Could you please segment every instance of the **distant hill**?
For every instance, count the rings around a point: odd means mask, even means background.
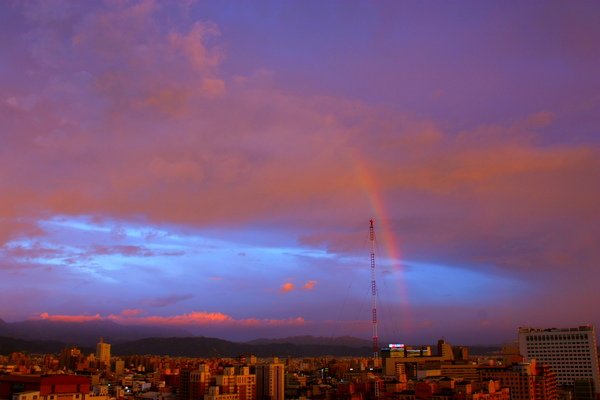
[[[198,337],[181,337],[159,338],[154,337],[113,344],[111,353],[115,355],[124,355],[145,354],[196,357],[208,358],[213,357],[236,357],[242,354],[253,354],[259,357],[268,357],[275,356],[284,357],[289,356],[293,357],[330,356],[370,356],[372,352],[370,346],[357,347],[335,344],[311,344],[310,342],[319,338],[306,338],[297,340],[305,343],[289,343],[290,338],[278,339],[259,339],[255,341],[244,343],[236,343],[216,338]],[[0,354],[5,355],[14,352],[41,353],[59,353],[72,343],[57,341],[27,340],[4,337],[0,337]],[[499,355],[501,347],[492,346],[468,346],[471,355]],[[84,353],[94,352],[94,346],[85,347],[79,346]],[[337,338],[327,338],[333,342]]]
[[[497,356],[501,355],[502,351],[502,346],[487,346],[479,345],[477,346],[466,346],[469,350],[469,354],[471,355],[490,356]]]
[[[112,353],[116,355],[147,354],[198,357],[235,357],[241,354],[253,354],[260,357],[278,356],[282,357],[289,356],[295,357],[312,356],[368,356],[372,354],[371,341],[348,336],[334,337],[297,336],[274,339],[262,338],[243,343],[232,342],[216,338],[196,337],[184,330],[176,328],[120,325],[112,321],[101,320],[77,323],[42,320],[29,320],[20,322],[8,323],[0,319],[0,354],[6,354],[17,351],[24,351],[32,353],[57,353],[69,345],[76,345],[87,352],[92,352],[100,337],[104,337],[107,342],[112,344]],[[491,355],[500,353],[500,346],[468,346],[472,355]]]
[[[20,352],[46,354],[57,353],[66,347],[66,344],[58,341],[30,341],[8,337],[0,337],[0,355],[6,355],[15,352]]]
[[[253,354],[260,357],[279,356],[321,356],[325,355],[340,356],[361,356],[370,354],[369,342],[351,337],[329,338],[306,336],[301,336],[279,339],[261,339],[246,343],[236,343],[216,338],[196,337],[182,329],[162,327],[134,326],[121,325],[111,321],[62,322],[43,320],[31,320],[9,323],[0,320],[0,354],[6,354],[17,351],[36,353],[57,353],[69,345],[76,345],[91,352],[101,336],[112,345],[112,354],[118,355],[147,354],[198,357],[235,357],[241,354]]]
[[[120,343],[112,345],[111,351],[112,355],[131,355],[140,354],[163,355],[207,358],[216,357],[223,357],[232,358],[244,354],[251,354],[261,357],[269,357],[274,356],[285,357],[289,356],[294,357],[329,356],[367,356],[371,353],[368,347],[360,348],[337,345],[297,345],[285,343],[259,344],[255,345],[244,343],[237,343],[215,338],[199,337],[173,337],[169,338],[148,338],[127,342]],[[0,337],[0,353],[5,355],[14,352],[41,353],[58,353],[68,346],[68,343],[56,341],[39,341]],[[93,352],[93,346],[82,350],[86,352]]]
[[[341,345],[317,344],[267,343],[262,344],[242,343],[237,343],[215,338],[197,337],[149,338],[120,344],[113,346],[113,353],[121,355],[144,354],[201,357],[236,357],[242,354],[251,354],[261,357],[279,356],[304,357],[329,355],[334,356],[368,356],[371,352],[370,347],[353,347]]]
[[[165,327],[157,327],[121,325],[114,322],[105,320],[81,322],[62,322],[43,320],[28,320],[19,322],[0,324],[0,336],[9,337],[33,341],[48,340],[74,344],[82,346],[95,346],[101,336],[106,338],[108,342],[117,343],[151,337],[180,337],[192,336],[192,334],[182,329]]]
[[[344,346],[357,348],[366,347],[370,347],[372,342],[368,340],[348,336],[336,337],[316,337],[307,335],[305,336],[297,336],[274,339],[261,338],[247,342],[247,344],[255,345],[278,344],[282,344],[287,343],[297,345],[317,345],[340,346]]]

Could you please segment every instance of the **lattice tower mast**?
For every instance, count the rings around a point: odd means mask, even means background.
[[[370,221],[370,233],[371,251],[370,255],[371,271],[371,277],[372,311],[372,323],[373,333],[372,337],[373,355],[376,366],[379,356],[378,332],[377,311],[377,294],[375,274],[375,244],[374,221],[372,218]]]

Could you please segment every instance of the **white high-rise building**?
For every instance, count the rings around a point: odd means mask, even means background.
[[[558,385],[572,385],[578,380],[592,379],[596,393],[600,392],[600,379],[599,375],[596,336],[594,327],[590,325],[575,328],[549,329],[527,328],[519,328],[519,349],[522,356],[547,364],[556,374]]]
[[[96,351],[96,357],[100,363],[103,363],[105,368],[110,368],[110,357],[111,357],[110,353],[111,345],[103,341],[103,338],[100,338],[100,342],[98,344],[97,342]]]
[[[278,359],[274,358],[272,363],[256,365],[256,386],[257,400],[284,400],[285,390],[284,385],[285,367],[283,363],[279,363]]]

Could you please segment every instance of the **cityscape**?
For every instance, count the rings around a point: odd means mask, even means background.
[[[547,0],[517,1],[305,0],[9,0],[0,2],[0,400],[494,400],[600,400],[597,332],[600,316],[600,146],[600,2]]]
[[[333,345],[312,346],[304,349],[312,356],[294,357],[288,355],[291,348],[298,347],[298,338],[289,338],[279,347],[270,349],[285,356],[260,357],[247,353],[232,357],[213,357],[203,358],[158,354],[169,350],[147,347],[147,354],[112,355],[111,345],[101,337],[94,352],[86,353],[76,346],[66,346],[59,354],[34,354],[15,352],[0,357],[0,398],[11,400],[108,400],[112,399],[165,400],[347,399],[365,400],[370,399],[473,399],[522,400],[598,399],[599,377],[598,355],[595,328],[589,325],[572,328],[518,328],[518,340],[486,355],[472,354],[467,346],[453,346],[440,338],[436,345],[411,346],[401,343],[390,343],[371,356],[356,356],[362,350],[354,348],[354,355],[338,356],[326,355]],[[187,350],[190,355],[194,346],[187,343]],[[168,342],[177,342],[177,338],[168,338]],[[323,342],[323,338],[311,338]]]

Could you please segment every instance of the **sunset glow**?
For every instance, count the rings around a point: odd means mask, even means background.
[[[197,2],[32,0],[0,3],[0,320],[111,321],[120,324],[182,327],[193,334],[237,340],[298,335],[371,337],[369,219],[375,219],[381,341],[426,343],[443,336],[452,343],[498,343],[515,338],[517,326],[575,326],[600,323],[592,305],[599,301],[600,257],[600,9],[599,2],[517,1],[459,3],[308,1]]]

